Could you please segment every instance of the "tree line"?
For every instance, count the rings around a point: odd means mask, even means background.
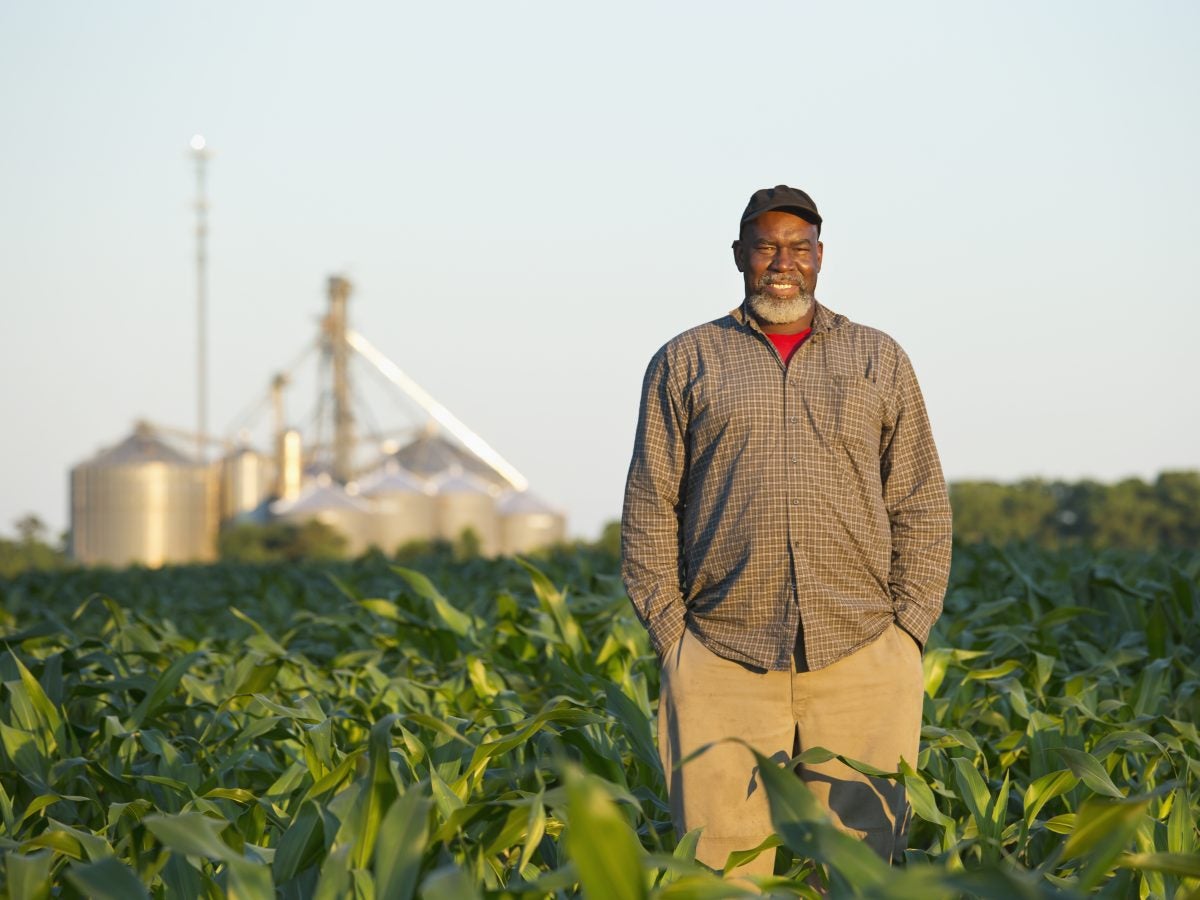
[[[1200,471],[1161,472],[1152,482],[1133,477],[1109,484],[1090,480],[1073,482],[1030,479],[1011,484],[978,481],[953,482],[950,487],[955,537],[965,542],[988,541],[1001,544],[1019,540],[1047,547],[1078,545],[1097,548],[1121,548],[1151,550],[1167,548],[1200,549]]]
[[[1020,541],[1047,547],[1076,546],[1149,550],[1171,548],[1200,550],[1200,471],[1162,472],[1152,481],[1130,478],[1110,484],[1089,480],[1075,482],[1029,479],[1014,483],[962,481],[949,484],[956,539],[969,543],[984,541],[999,544]],[[302,526],[286,523],[236,527],[222,533],[220,557],[254,562],[341,557],[343,538],[316,521]],[[0,578],[10,578],[27,569],[57,569],[73,565],[66,553],[67,535],[54,542],[41,519],[30,513],[15,523],[16,539],[0,536]],[[614,556],[619,552],[619,522],[610,522],[593,546]],[[455,556],[471,555],[469,545],[451,547]]]

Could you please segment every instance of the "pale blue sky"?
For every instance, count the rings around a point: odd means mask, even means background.
[[[344,272],[354,281],[353,324],[529,477],[536,492],[568,511],[573,532],[589,537],[619,512],[642,372],[651,353],[676,332],[722,314],[739,302],[741,285],[727,247],[752,190],[784,181],[808,189],[825,214],[825,264],[817,294],[830,307],[896,336],[916,363],[949,478],[1116,477],[1200,466],[1194,339],[1200,320],[1194,248],[1200,235],[1200,7],[1193,3],[760,3],[748,8],[698,3],[208,4],[33,2],[0,3],[0,288],[6,325],[1,330],[0,533],[28,510],[63,528],[67,524],[67,469],[124,436],[137,416],[191,428],[194,408],[191,134],[203,131],[217,154],[211,165],[211,422],[224,427],[310,337],[329,273]]]

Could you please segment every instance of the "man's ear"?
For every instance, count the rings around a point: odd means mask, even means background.
[[[823,242],[819,241],[817,242],[816,265],[816,272],[820,273],[823,262]]]
[[[742,245],[740,239],[733,241],[732,245],[731,245],[734,257],[735,266],[739,272],[744,272],[744,268],[742,258]]]

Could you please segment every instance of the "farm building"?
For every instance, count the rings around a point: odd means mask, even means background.
[[[321,521],[344,536],[351,556],[376,546],[388,554],[413,541],[456,540],[470,529],[483,555],[522,553],[561,541],[565,535],[565,515],[529,493],[526,478],[347,324],[346,309],[351,287],[346,278],[329,278],[329,307],[316,339],[293,368],[273,376],[267,396],[253,408],[273,410],[266,450],[246,441],[246,421],[237,422],[236,438],[217,439],[137,422],[130,436],[71,469],[71,554],[86,565],[162,565],[215,559],[219,527],[236,522]],[[357,406],[351,362],[368,366],[415,414],[408,426],[381,433],[365,431]],[[284,414],[284,394],[311,349],[319,357],[316,410],[307,435],[289,425]],[[205,458],[214,443],[220,450],[215,460]],[[197,448],[192,453],[181,448],[182,441]]]

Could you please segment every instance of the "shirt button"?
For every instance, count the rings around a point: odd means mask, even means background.
[[[799,420],[797,416],[792,416],[787,420],[792,424],[796,424]]]
[[[800,501],[798,498],[794,498],[791,502],[793,506],[797,506],[800,505]]]
[[[799,462],[798,461],[798,456],[793,455],[790,459],[790,462],[794,464]]]

